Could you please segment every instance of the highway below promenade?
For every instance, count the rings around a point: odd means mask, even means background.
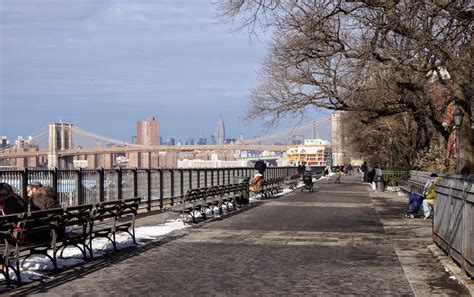
[[[8,292],[13,295],[76,296],[140,296],[229,295],[234,296],[265,295],[269,296],[294,294],[315,296],[336,295],[370,295],[425,296],[434,295],[457,296],[469,296],[469,291],[450,276],[427,247],[431,244],[431,222],[427,220],[411,220],[402,218],[406,202],[394,194],[374,193],[354,177],[342,177],[342,184],[326,183],[318,184],[319,190],[313,193],[296,191],[280,198],[258,201],[248,208],[222,218],[200,223],[192,227],[175,232],[141,246],[124,249],[101,258],[66,270],[42,282],[33,283]],[[141,223],[151,224],[154,218],[149,217]]]

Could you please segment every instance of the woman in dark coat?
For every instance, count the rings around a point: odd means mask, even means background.
[[[19,195],[15,193],[12,187],[7,183],[0,183],[0,212],[2,215],[9,214],[19,213],[27,211],[27,205],[23,199]]]

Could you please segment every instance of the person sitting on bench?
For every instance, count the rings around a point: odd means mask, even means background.
[[[263,180],[263,175],[257,170],[255,170],[255,172],[254,176],[250,181],[250,191],[255,193],[259,193],[261,188],[261,184]]]
[[[436,173],[432,173],[425,184],[423,189],[422,196],[424,199],[422,203],[424,215],[424,219],[429,219],[432,215],[432,208],[434,207],[435,191],[435,183],[438,176]]]

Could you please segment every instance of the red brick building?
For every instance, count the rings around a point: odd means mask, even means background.
[[[159,124],[154,117],[150,117],[150,118],[144,121],[137,121],[136,130],[136,143],[140,145],[153,146],[160,145],[159,128]]]

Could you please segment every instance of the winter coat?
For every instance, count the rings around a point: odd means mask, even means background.
[[[51,187],[46,186],[44,187],[38,188],[35,194],[31,200],[31,210],[43,210],[47,209],[60,208],[61,206],[57,200],[57,196],[55,192]]]
[[[425,199],[434,199],[436,195],[435,192],[435,186],[436,178],[429,178],[427,182],[425,183],[422,195]]]
[[[257,173],[250,181],[250,191],[257,193],[260,192],[261,184],[263,180],[263,176],[261,173]]]
[[[0,183],[0,214],[10,214],[19,213],[27,211],[27,205],[25,201],[20,196],[15,193],[10,185],[6,183]]]
[[[305,166],[301,165],[298,165],[297,170],[297,171],[299,174],[303,174],[305,170]]]

